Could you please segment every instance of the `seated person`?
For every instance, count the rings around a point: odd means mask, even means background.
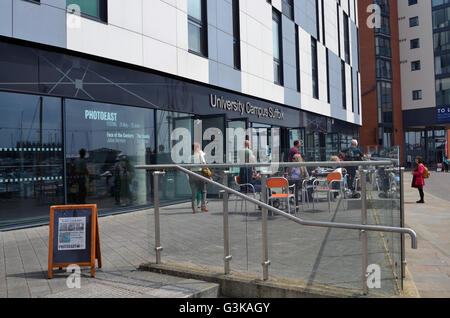
[[[335,172],[340,173],[342,183],[344,180],[344,176],[345,168],[344,170],[341,166],[340,168],[336,168],[333,172]],[[330,159],[331,161],[336,162],[341,162],[340,158],[337,156],[332,156]],[[335,190],[339,190],[341,185],[335,182],[334,182],[332,186],[333,189]],[[336,192],[335,192],[334,194],[334,198],[335,198],[340,194]]]
[[[290,184],[295,184],[295,190],[296,188],[295,195],[295,200],[296,206],[298,206],[299,198],[298,191],[301,191],[302,187],[302,184],[303,180],[309,178],[309,174],[306,168],[304,167],[295,167],[291,169]],[[293,157],[293,162],[305,162],[300,154],[295,154]],[[308,188],[308,196],[311,202],[312,198],[312,188]]]
[[[239,177],[239,183],[242,184],[250,184],[253,186],[254,190],[257,194],[261,192],[261,176],[255,173],[254,169],[250,167],[249,168],[243,167],[240,168]],[[240,191],[243,193],[253,193],[253,188],[247,185],[246,185],[244,186],[240,186]]]

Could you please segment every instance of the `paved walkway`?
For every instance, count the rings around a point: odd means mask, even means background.
[[[153,210],[99,218],[104,268],[98,271],[95,279],[90,279],[88,269],[83,270],[82,290],[67,290],[66,281],[69,274],[63,271],[55,274],[55,279],[47,280],[48,226],[0,233],[0,287],[0,297],[66,297],[84,295],[88,297],[126,297],[157,297],[156,294],[171,297],[167,290],[175,290],[181,296],[184,289],[174,277],[167,283],[163,278],[134,271],[140,264],[154,259],[154,237]],[[362,247],[358,231],[335,229],[304,227],[279,216],[270,216],[268,222],[270,269],[271,277],[314,284],[324,284],[352,289],[357,295],[362,291],[361,271]],[[222,201],[210,200],[210,213],[192,214],[188,203],[163,208],[161,212],[161,228],[163,249],[163,262],[200,266],[223,272]],[[249,205],[247,213],[240,211],[240,204],[235,207],[234,201],[230,201],[230,244],[233,257],[231,264],[232,271],[252,275],[258,279],[262,278],[261,216],[253,205]],[[383,236],[378,233],[368,233],[369,263],[380,265],[382,270],[382,293],[393,295],[397,287],[393,278],[394,274],[393,261],[387,257],[388,241],[394,241],[388,234]],[[343,203],[338,211],[334,212],[337,202],[332,202],[332,211],[328,212],[328,205],[325,201],[306,208],[299,215],[305,219],[349,223],[361,223],[361,213],[356,200]],[[370,223],[380,222],[384,224],[393,218],[387,209],[375,209],[367,216]],[[155,293],[149,286],[166,287],[163,293]],[[394,262],[399,263],[399,254]]]
[[[68,272],[56,270],[52,280],[47,280],[48,236],[48,226],[39,227],[0,233],[0,297],[186,297],[204,289],[198,282],[136,271],[137,266],[154,258],[153,218],[151,210],[100,218],[100,232],[104,267],[98,270],[95,279],[89,277],[89,269],[83,269],[81,290],[68,289],[66,283]],[[270,276],[298,280],[312,284],[321,283],[361,290],[361,242],[357,231],[303,227],[279,217],[269,217],[268,231],[270,239],[269,256],[271,261]],[[406,224],[419,234],[419,250],[411,250],[407,244],[408,267],[421,297],[450,297],[450,230],[449,201],[435,197],[426,192],[426,205],[415,205],[418,195],[415,190],[410,188],[410,175],[406,173]],[[163,260],[188,265],[197,265],[216,268],[220,273],[223,269],[222,212],[221,202],[210,201],[210,213],[192,214],[187,203],[162,209],[161,224],[163,251]],[[261,225],[260,214],[250,205],[247,213],[238,212],[240,203],[234,211],[234,202],[230,201],[231,252],[233,256],[231,270],[262,276],[261,257]],[[369,233],[369,263],[382,266],[383,292],[391,294],[395,289],[392,278],[398,270],[399,254],[396,249],[398,236],[391,234]],[[307,208],[299,214],[305,219],[340,222],[360,223],[361,214],[355,202],[345,202],[337,213],[329,213],[327,204],[323,202],[314,209]],[[373,206],[368,214],[369,223],[376,224],[397,225],[388,223],[398,216],[391,212],[398,209],[390,200],[382,201],[380,207]],[[433,175],[428,189],[433,189],[433,181],[439,178]],[[450,189],[450,178],[445,185]],[[331,205],[334,211],[336,202]]]
[[[128,214],[99,218],[103,268],[97,269],[95,278],[90,278],[90,268],[82,268],[81,289],[69,289],[66,283],[70,274],[63,270],[54,269],[54,279],[47,279],[48,249],[48,226],[39,227],[5,232],[0,232],[0,298],[30,298],[53,297],[64,298],[69,297],[88,298],[181,298],[197,296],[209,291],[217,293],[217,286],[202,282],[152,273],[146,273],[135,271],[138,266],[149,259],[146,234],[146,212],[138,212]]]
[[[405,204],[406,226],[413,228],[418,233],[419,239],[419,248],[415,250],[410,249],[409,239],[407,242],[406,256],[408,264],[407,267],[413,278],[415,284],[421,297],[430,298],[450,298],[450,174],[436,173],[432,172],[430,179],[425,182],[429,185],[425,187],[425,200],[426,204],[422,205],[414,203],[420,198],[417,190],[410,187],[412,178],[410,173],[405,173]]]

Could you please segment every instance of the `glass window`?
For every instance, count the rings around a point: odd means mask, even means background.
[[[282,47],[282,40],[281,21],[281,17],[279,13],[275,10],[273,10],[272,20],[273,30],[273,49],[274,71],[274,83],[276,84],[283,85],[283,70]]]
[[[187,142],[190,146],[193,142],[194,134],[194,120],[191,115],[181,113],[156,110],[156,126],[157,146],[154,161],[155,164],[171,164],[175,163],[172,158],[171,150],[186,136],[191,137]],[[172,202],[189,199],[191,196],[191,191],[188,179],[184,173],[177,171],[168,171],[165,177],[160,179],[166,182],[161,181],[159,188],[160,192],[160,199],[163,203],[169,201]],[[172,140],[172,135],[175,129],[183,129],[188,132],[189,132],[190,136],[187,134],[180,135],[179,139]],[[179,157],[183,157],[188,154],[178,153]]]
[[[435,57],[435,71],[436,75],[449,74],[450,72],[450,53],[446,53],[448,54],[444,54]]]
[[[82,14],[97,18],[106,21],[107,11],[107,0],[66,0],[67,8],[72,10],[74,9],[74,5],[79,7],[79,9]]]
[[[450,20],[450,7],[446,7],[446,8],[439,9],[437,10],[433,10],[433,28],[436,29],[444,28],[448,27],[450,23],[449,18]]]
[[[434,48],[435,52],[438,52],[450,49],[450,31],[442,31],[444,32],[440,32],[434,33]]]
[[[201,55],[206,57],[208,55],[207,42],[207,29],[206,0],[188,0],[188,43],[190,51]]]
[[[449,105],[450,103],[450,78],[443,78],[445,79],[440,79],[436,80],[436,97],[437,105],[440,106],[445,105]]]
[[[420,26],[419,25],[419,18],[417,17],[413,17],[409,19],[409,23],[410,27]]]
[[[378,56],[391,57],[391,50],[390,39],[388,38],[377,36],[375,38],[376,55]]]
[[[62,134],[61,99],[29,95],[6,93],[0,92],[0,109],[2,116],[0,116],[0,229],[13,226],[42,222],[48,222],[50,205],[64,204]]]
[[[312,68],[312,84],[313,96],[315,99],[319,99],[319,90],[318,69],[318,55],[317,44],[317,40],[313,38],[311,38],[311,58],[312,64],[311,62]]]
[[[140,207],[149,204],[151,199],[151,186],[150,173],[134,169],[135,165],[151,164],[151,156],[155,149],[154,144],[154,110],[131,107],[72,100],[66,100],[66,121],[67,191],[68,203],[78,204],[89,203],[96,203],[101,213],[106,213],[112,210],[116,211],[121,207],[126,209]]]
[[[233,24],[233,47],[234,63],[234,67],[239,70],[241,69],[241,58],[240,47],[241,49],[240,42],[240,11],[239,0],[233,0],[232,4]]]
[[[292,20],[294,19],[294,7],[293,0],[282,0],[282,13]]]
[[[350,42],[349,23],[349,19],[346,13],[344,12],[343,24],[344,28],[344,43],[345,55],[345,59],[346,63],[350,63]]]

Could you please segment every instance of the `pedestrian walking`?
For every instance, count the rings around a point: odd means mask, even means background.
[[[424,200],[424,193],[423,189],[425,185],[424,176],[426,168],[425,167],[423,163],[423,161],[421,157],[416,157],[415,162],[416,166],[414,172],[413,170],[413,174],[412,187],[418,189],[420,197],[420,200],[415,203],[421,204],[425,203]]]
[[[189,183],[191,188],[192,194],[192,198],[191,200],[193,213],[196,214],[198,211],[198,205],[201,204],[200,207],[202,212],[208,212],[206,205],[206,183],[194,177],[189,176]],[[194,143],[192,147],[193,148],[192,163],[195,164],[206,164],[206,162],[204,154],[199,143]],[[203,176],[203,168],[193,168],[192,171],[202,176]],[[197,194],[200,189],[201,195],[199,202],[197,200]]]

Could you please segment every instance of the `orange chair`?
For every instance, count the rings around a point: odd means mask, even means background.
[[[288,212],[290,215],[290,200],[291,198],[295,198],[295,194],[289,193],[289,188],[290,188],[288,180],[285,178],[279,177],[275,177],[273,178],[269,178],[267,182],[267,188],[269,192],[268,199],[268,203],[273,200],[287,200],[288,206]],[[272,194],[271,189],[273,189],[274,188],[280,188],[284,189],[285,193],[277,194]]]
[[[342,194],[342,174],[339,172],[331,172],[333,173],[329,173],[327,177],[326,182],[322,182],[322,185],[319,181],[314,185],[313,190],[313,205],[314,203],[314,193],[327,193],[328,203],[329,212],[331,213],[331,195],[335,193],[339,193]],[[333,189],[333,184],[335,183],[339,183],[339,189]]]

